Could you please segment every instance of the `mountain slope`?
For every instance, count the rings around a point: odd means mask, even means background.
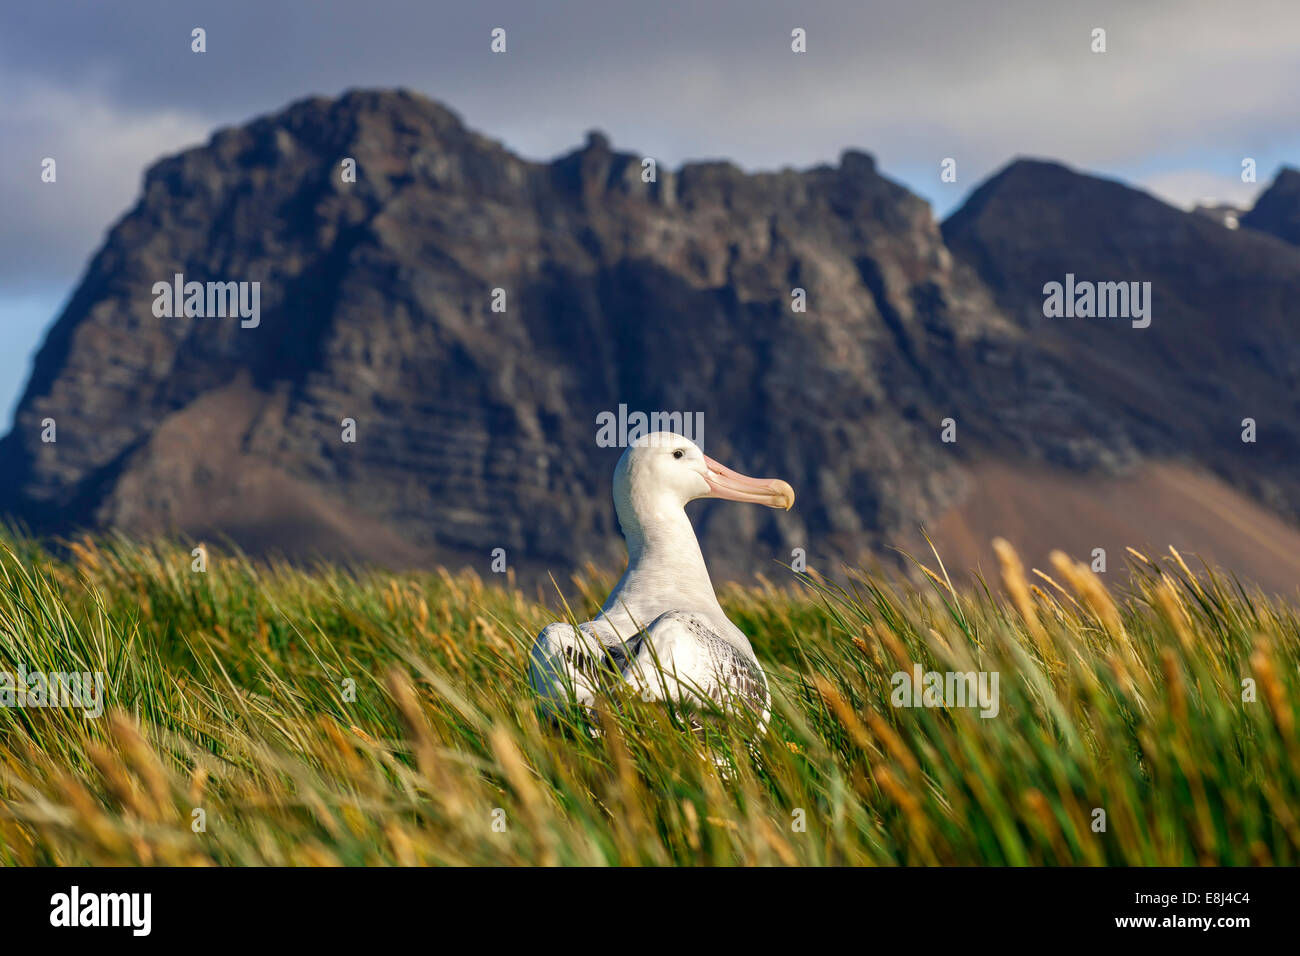
[[[976,270],[998,302],[1036,347],[1067,362],[1069,386],[1084,393],[1103,416],[1115,420],[1144,457],[1171,458],[1211,470],[1292,519],[1300,512],[1300,481],[1293,466],[1300,452],[1300,344],[1294,303],[1300,296],[1300,250],[1249,229],[1230,230],[1205,217],[1178,210],[1122,184],[1080,174],[1054,163],[1018,160],[984,184],[943,225],[944,238],[955,256]],[[1045,317],[1045,284],[1066,281],[1067,273],[1079,281],[1131,281],[1151,283],[1150,326],[1136,329],[1128,318]],[[1254,419],[1257,441],[1243,442],[1243,419]]]

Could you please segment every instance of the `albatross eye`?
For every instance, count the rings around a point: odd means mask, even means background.
[[[685,453],[681,448],[674,450],[673,455],[674,459],[681,459]]]

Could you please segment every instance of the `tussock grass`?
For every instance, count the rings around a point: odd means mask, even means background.
[[[1300,861],[1300,625],[1295,607],[1251,593],[1220,575],[1193,576],[1176,554],[1159,560],[1133,555],[1134,575],[1122,596],[1064,555],[1042,572],[1026,572],[1010,548],[999,544],[1003,581],[963,591],[936,564],[920,586],[854,574],[842,588],[814,576],[723,591],[723,606],[752,639],[773,683],[774,717],[766,738],[750,747],[740,719],[720,723],[706,753],[670,712],[632,700],[609,701],[594,737],[576,720],[557,729],[538,721],[525,681],[526,650],[537,630],[564,613],[468,574],[354,574],[330,566],[306,570],[213,553],[206,573],[194,573],[187,547],[112,539],[79,542],[57,560],[27,540],[0,538],[0,671],[102,671],[107,677],[107,711],[96,721],[73,709],[0,708],[0,861],[9,864],[969,864],[1294,865]],[[892,707],[891,674],[923,670],[998,672],[999,713],[985,720],[972,708]],[[612,582],[589,574],[570,587],[572,614],[588,619]],[[1245,678],[1255,682],[1256,701],[1242,702]],[[195,809],[205,812],[205,832],[193,832]],[[1095,831],[1096,809],[1105,810],[1105,832]]]

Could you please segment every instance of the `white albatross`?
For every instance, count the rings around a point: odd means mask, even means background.
[[[760,734],[770,717],[770,697],[766,677],[745,634],[726,617],[718,602],[694,531],[683,506],[698,498],[721,498],[788,510],[794,504],[794,490],[783,480],[745,477],[708,457],[690,440],[671,432],[657,432],[638,439],[622,455],[613,474],[613,497],[628,551],[628,566],[595,620],[578,625],[552,623],[540,632],[530,654],[529,681],[547,709],[556,714],[574,703],[589,711],[601,685],[623,683],[645,700],[667,700],[694,710],[711,705],[733,713],[741,705],[755,715]]]

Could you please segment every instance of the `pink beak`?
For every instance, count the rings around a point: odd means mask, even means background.
[[[704,456],[708,472],[705,477],[711,491],[706,497],[761,504],[774,508],[789,510],[794,503],[795,495],[791,486],[783,480],[766,478],[761,479],[749,477],[729,469],[710,457]]]

